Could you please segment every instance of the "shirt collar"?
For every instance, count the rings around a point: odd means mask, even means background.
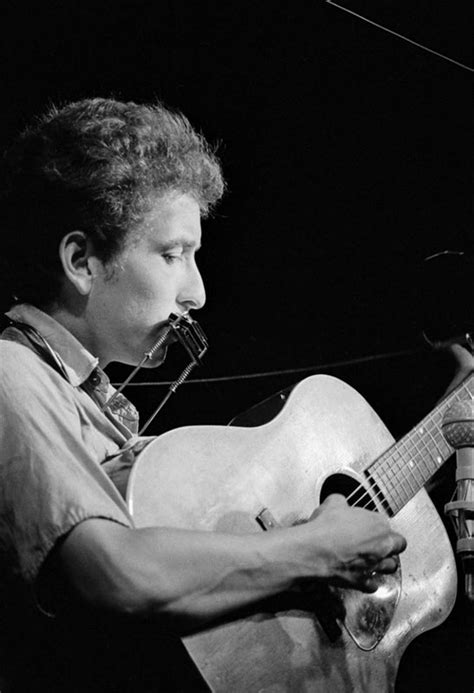
[[[37,330],[55,352],[61,362],[72,385],[78,387],[87,379],[98,365],[99,360],[95,357],[62,325],[49,315],[29,304],[17,304],[6,314],[11,320],[26,323]]]

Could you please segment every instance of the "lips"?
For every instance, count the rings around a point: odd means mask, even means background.
[[[168,320],[156,326],[156,334],[148,353],[151,353],[150,361],[156,363],[157,360],[163,362],[166,356],[167,348],[171,345],[179,341],[179,338],[175,330],[171,324],[171,317],[177,317],[172,314]]]
[[[169,332],[166,338],[165,345],[169,345],[177,342],[178,338],[176,334],[172,328],[169,328]]]

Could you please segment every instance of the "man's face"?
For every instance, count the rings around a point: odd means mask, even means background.
[[[110,268],[98,263],[98,268],[89,297],[88,306],[89,323],[93,328],[91,349],[100,359],[102,365],[115,361],[134,365],[140,361],[145,351],[153,345],[162,332],[170,313],[181,313],[191,308],[198,309],[205,304],[205,292],[203,282],[195,261],[195,254],[201,243],[200,209],[197,202],[188,194],[157,199],[140,225],[133,233],[131,242],[114,261],[114,271],[110,277]],[[150,365],[156,366],[163,361],[166,353],[163,349],[158,351]]]

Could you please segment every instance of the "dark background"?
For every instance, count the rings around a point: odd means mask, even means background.
[[[1,47],[2,145],[47,105],[95,95],[138,101],[160,99],[181,110],[219,147],[229,191],[212,219],[206,221],[200,264],[207,284],[208,304],[198,317],[212,344],[198,378],[213,378],[288,370],[296,372],[185,385],[148,432],[194,423],[225,424],[239,412],[314,372],[324,371],[348,381],[368,399],[396,437],[409,428],[431,408],[449,382],[453,367],[446,355],[428,348],[420,335],[427,326],[443,337],[473,329],[469,264],[463,261],[426,263],[423,258],[447,249],[472,253],[471,168],[471,72],[390,35],[326,3],[204,3],[121,1],[96,3],[43,2],[4,10]],[[468,3],[345,0],[343,5],[472,67],[471,47],[472,23]],[[460,596],[454,614],[437,630],[414,641],[401,667],[407,690],[439,690],[441,670],[450,677],[458,668],[470,691],[462,641],[468,634],[466,610]],[[128,393],[146,417],[164,392],[163,386],[130,387]],[[175,353],[163,370],[141,374],[136,380],[157,382],[178,375],[182,355]],[[455,486],[451,473],[443,477],[432,496],[441,509]],[[120,366],[110,370],[115,381],[127,375]]]

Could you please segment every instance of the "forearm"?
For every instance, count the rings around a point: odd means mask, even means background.
[[[264,599],[291,589],[296,577],[287,562],[278,560],[280,536],[263,534],[240,536],[173,530],[151,530],[140,530],[141,555],[143,559],[137,581],[151,597],[151,607],[148,611],[185,625],[197,626],[232,615],[236,611],[250,607]],[[150,586],[150,578],[158,574],[160,580]]]
[[[390,528],[388,520],[382,515],[357,508],[349,508],[342,496],[331,496],[320,506],[311,521],[289,528],[244,535],[235,535],[157,527],[131,529],[107,520],[90,519],[77,526],[58,549],[59,565],[75,594],[92,607],[159,621],[181,632],[203,627],[214,621],[231,617],[276,595],[298,589],[302,581],[318,584],[322,580],[331,584],[371,592],[378,587],[372,576],[374,571],[385,573],[394,572],[397,566],[396,555],[405,548],[406,541]]]
[[[76,593],[92,605],[141,617],[161,620],[185,631],[231,615],[276,594],[290,589],[297,579],[296,561],[290,563],[287,530],[251,535],[226,535],[217,533],[155,528],[131,530],[107,522],[92,520],[81,524],[61,549],[62,563]],[[312,572],[316,579],[316,570],[313,564]],[[104,542],[104,531],[108,538]]]

